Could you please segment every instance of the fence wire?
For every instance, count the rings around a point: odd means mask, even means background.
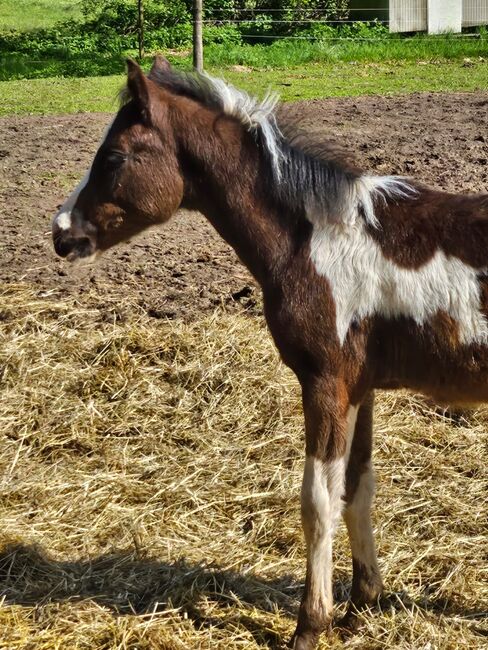
[[[429,60],[434,56],[442,58],[445,51],[449,59],[452,55],[452,45],[442,45],[447,36],[422,33],[418,39],[419,31],[402,29],[405,33],[391,33],[392,6],[407,6],[403,0],[390,0],[390,9],[370,7],[363,9],[349,9],[343,18],[324,9],[296,9],[285,12],[281,9],[267,8],[258,10],[217,8],[204,12],[203,26],[211,28],[234,28],[237,35],[236,44],[265,45],[286,40],[297,44],[288,62],[293,65],[293,56],[300,58],[307,48],[306,43],[324,43],[315,48],[322,62],[343,61],[353,64],[360,61],[373,67],[390,60]],[[63,56],[26,56],[14,52],[11,57],[7,54],[0,56],[0,80],[35,77],[58,75],[75,76],[104,75],[122,71],[123,65],[120,53],[99,53],[92,62],[93,55],[89,53]],[[488,57],[488,46],[485,53],[486,37],[471,28],[481,23],[488,25],[488,0],[465,0],[463,7],[463,23],[471,29],[448,37],[451,44],[464,40],[454,46],[457,58],[469,57],[462,65],[474,65],[473,61],[481,61]],[[274,55],[271,51],[269,63],[264,48],[254,56],[251,46],[247,51],[232,53],[227,58],[214,54],[213,65],[255,65],[258,56],[263,56],[263,66],[279,66],[280,47]],[[428,0],[411,0],[408,5],[422,9]],[[367,48],[371,42],[378,45],[377,51],[371,59],[367,53],[373,48]],[[356,15],[374,15],[375,20],[355,20]],[[156,52],[171,53],[169,48],[147,50],[148,55]],[[187,55],[191,45],[179,48]],[[369,82],[362,79],[360,87],[366,87]],[[150,37],[151,30],[146,28],[146,37]],[[403,20],[404,28],[408,17],[405,13]],[[419,15],[413,15],[412,20],[419,21]],[[441,45],[429,46],[434,40]],[[382,12],[382,18],[378,18],[378,12]],[[312,51],[308,56],[315,56]]]
[[[280,30],[287,25],[298,27],[302,26],[304,30],[327,26],[334,27],[349,26],[372,23],[389,28],[390,33],[403,33],[426,32],[428,28],[428,13],[427,0],[390,0],[389,7],[367,7],[363,8],[353,7],[333,12],[324,8],[292,8],[285,10],[277,8],[234,8],[213,8],[204,12],[204,24],[210,26],[226,26],[243,27],[245,31],[244,36],[246,40],[259,39],[276,39],[284,34],[272,33],[274,25]],[[488,25],[488,0],[462,0],[462,27],[467,28]],[[322,35],[290,35],[286,37],[302,40],[318,40]],[[258,31],[269,30],[269,34],[249,32],[253,26]],[[338,35],[334,40],[348,40],[348,35]],[[473,37],[471,33],[461,32],[462,36]],[[287,18],[280,17],[285,13]]]

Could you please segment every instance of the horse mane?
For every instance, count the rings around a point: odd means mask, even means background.
[[[218,78],[205,73],[178,71],[168,67],[153,67],[148,76],[151,81],[174,94],[190,98],[213,110],[221,112],[238,120],[246,130],[251,132],[269,164],[270,175],[268,187],[277,201],[296,211],[304,211],[309,220],[314,221],[326,218],[338,223],[353,224],[361,215],[369,225],[378,226],[374,207],[377,200],[408,198],[416,193],[415,188],[404,177],[390,176],[383,177],[366,175],[342,149],[326,140],[319,141],[298,127],[296,120],[290,119],[283,110],[277,110],[280,96],[270,91],[260,100]]]

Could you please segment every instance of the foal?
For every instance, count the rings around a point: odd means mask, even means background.
[[[267,323],[284,362],[296,373],[302,388],[306,439],[306,456],[301,498],[303,527],[308,550],[305,589],[291,646],[301,650],[313,648],[332,615],[332,540],[342,511],[347,526],[353,557],[352,608],[373,603],[383,590],[373,540],[370,511],[374,485],[371,465],[373,389],[404,387],[422,391],[440,402],[488,400],[488,195],[461,196],[438,192],[396,177],[368,176],[329,157],[310,153],[286,140],[279,129],[274,116],[275,100],[269,97],[261,104],[217,78],[176,73],[163,58],[156,60],[147,78],[134,62],[129,61],[126,100],[107,132],[88,174],[52,221],[55,252],[71,260],[101,252],[155,224],[166,222],[180,207],[201,211],[234,249],[262,286]]]

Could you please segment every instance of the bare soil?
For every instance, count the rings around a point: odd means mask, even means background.
[[[9,117],[0,120],[0,282],[27,282],[57,296],[76,295],[99,307],[129,295],[149,314],[157,318],[194,318],[222,303],[230,310],[256,309],[256,287],[233,253],[200,214],[181,212],[162,229],[149,232],[132,242],[106,254],[94,267],[71,266],[55,257],[50,240],[50,221],[56,209],[64,200],[91,162],[103,130],[110,118],[107,114],[78,114],[61,116]],[[371,172],[412,176],[430,185],[456,192],[488,191],[488,133],[487,127],[488,95],[484,93],[446,94],[423,93],[396,97],[339,98],[292,103],[283,107],[284,112],[317,137],[335,140],[354,153],[360,164]]]

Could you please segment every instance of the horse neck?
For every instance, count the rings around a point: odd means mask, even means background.
[[[278,275],[293,249],[293,236],[290,228],[271,198],[266,179],[270,179],[271,171],[267,168],[251,135],[236,121],[227,117],[217,117],[209,111],[203,109],[178,126],[179,142],[186,185],[185,199],[182,206],[202,212],[218,232],[234,249],[242,261],[261,284]]]

